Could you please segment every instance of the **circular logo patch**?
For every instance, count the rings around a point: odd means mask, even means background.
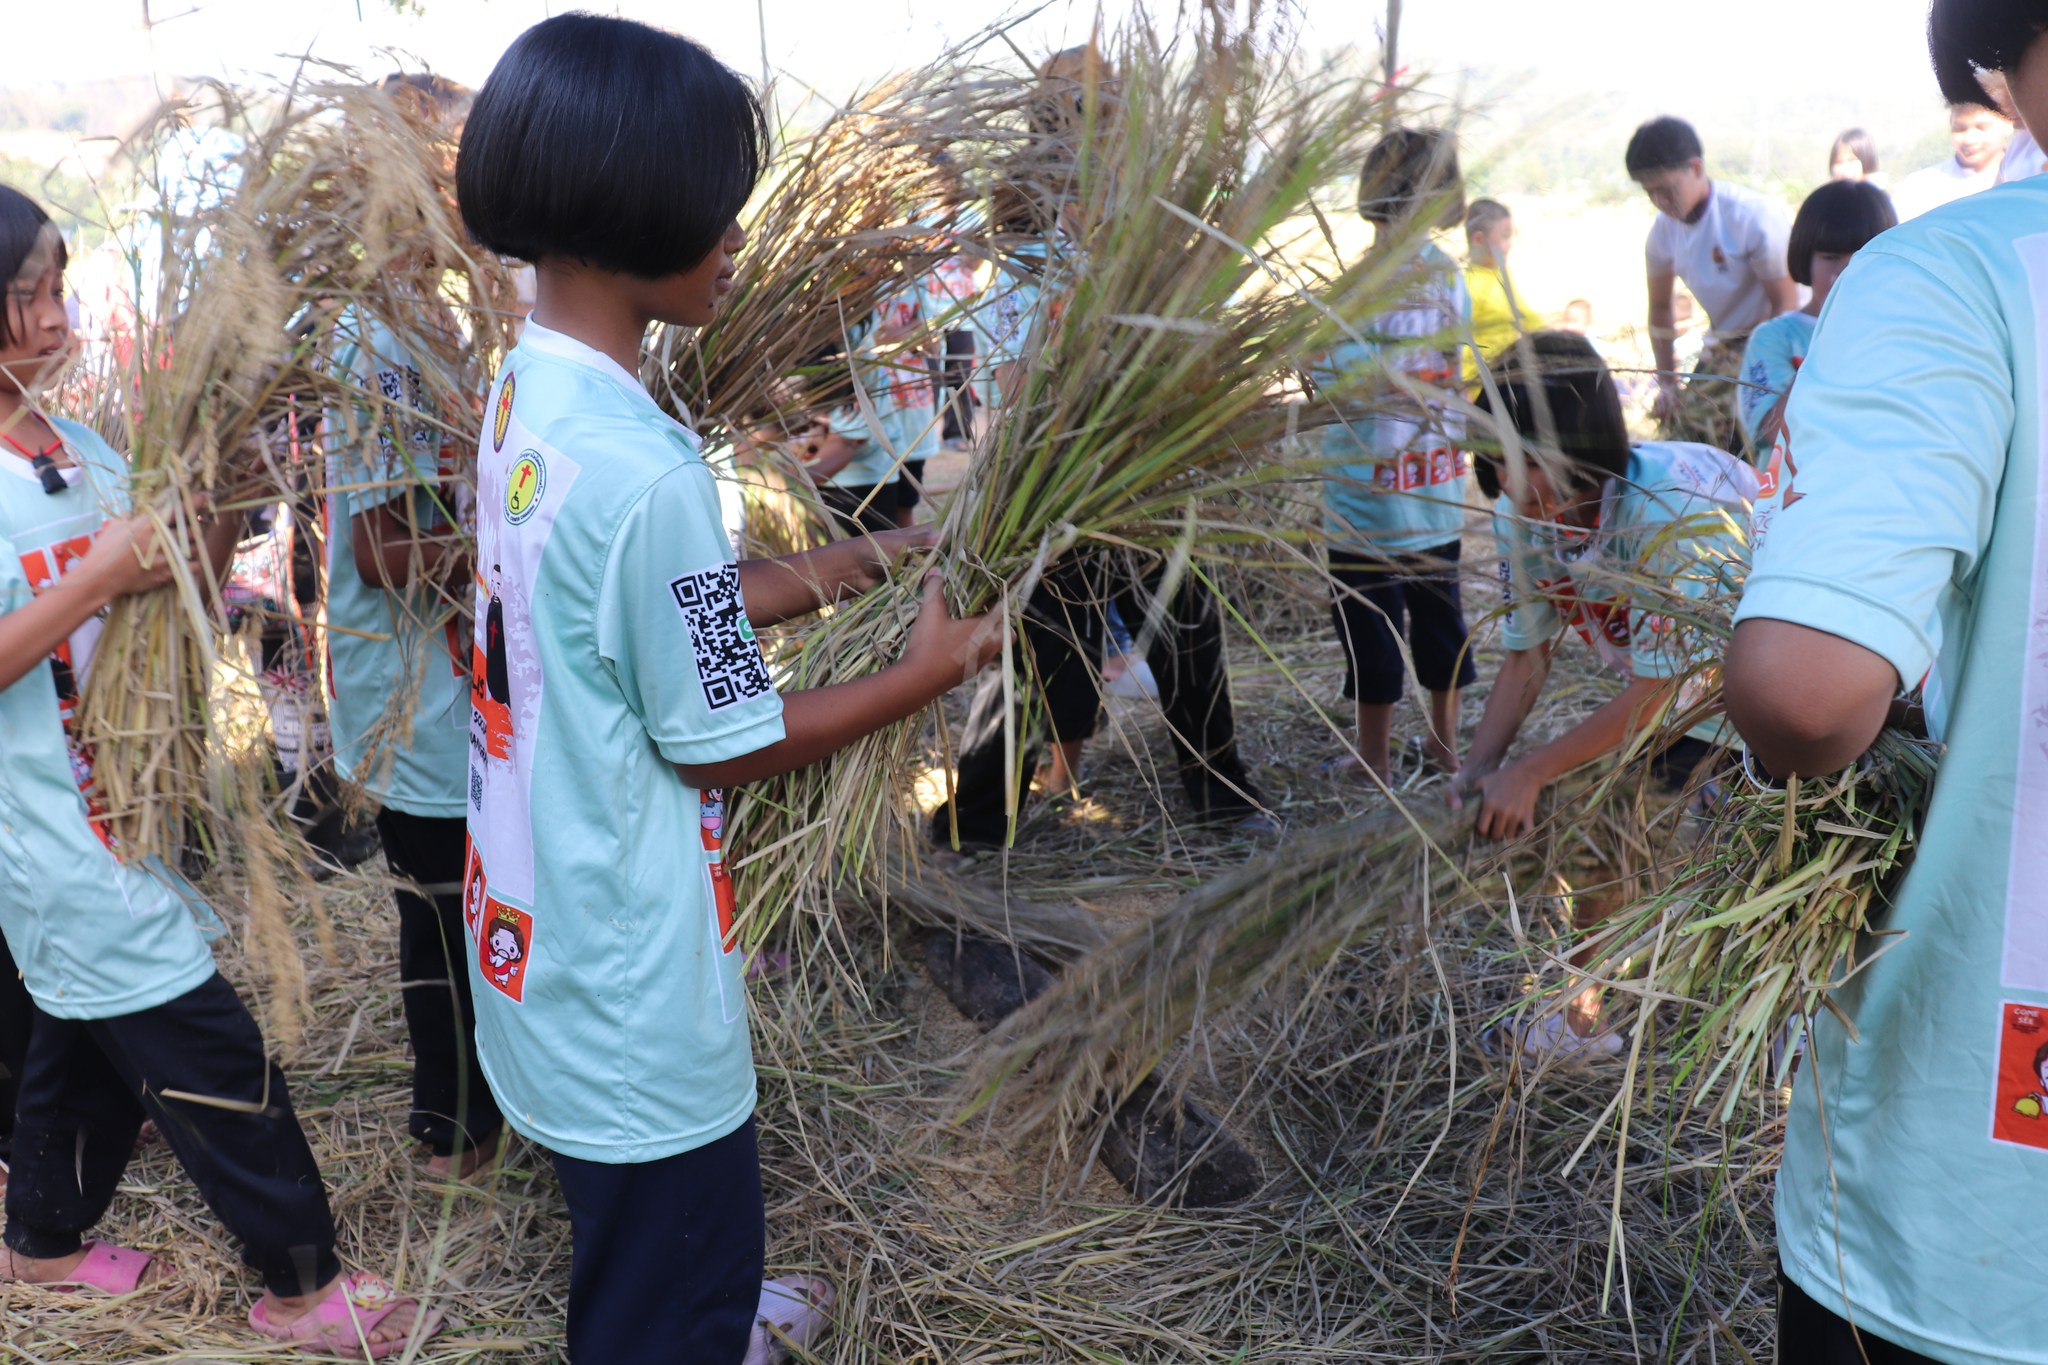
[[[522,524],[533,515],[545,491],[546,477],[544,462],[536,451],[528,450],[520,454],[508,471],[505,498],[505,510],[508,521],[514,525]]]
[[[493,453],[501,451],[507,432],[512,412],[516,385],[516,374],[506,373],[495,412],[493,435]]]

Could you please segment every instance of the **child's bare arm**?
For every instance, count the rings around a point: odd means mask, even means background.
[[[748,620],[757,627],[772,625],[816,611],[851,593],[863,592],[877,585],[887,570],[911,551],[936,544],[936,527],[925,525],[847,539],[810,551],[775,558],[743,561],[738,567]]]
[[[172,580],[172,565],[162,554],[148,518],[135,516],[107,521],[84,558],[26,606],[0,616],[0,688],[11,686],[43,661],[82,624],[118,597],[148,591]]]
[[[1758,618],[1738,623],[1724,665],[1724,686],[1729,717],[1759,762],[1772,774],[1816,776],[1836,772],[1863,754],[1883,727],[1901,683],[1896,671],[1885,658],[1844,638],[1786,621]]]
[[[768,778],[819,762],[867,734],[913,714],[980,670],[1001,647],[1001,620],[991,615],[954,619],[947,612],[937,574],[927,578],[924,602],[898,662],[869,676],[829,687],[791,693],[784,698],[784,739],[755,752],[714,764],[676,766],[683,780],[696,789],[720,788]]]

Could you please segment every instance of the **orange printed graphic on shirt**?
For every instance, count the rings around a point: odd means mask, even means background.
[[[713,891],[720,942],[724,952],[730,954],[736,947],[735,921],[736,901],[733,881],[723,862],[722,849],[722,832],[724,809],[724,792],[718,788],[700,792],[701,814],[701,838],[704,851],[711,856],[708,869]]]
[[[1406,492],[1453,483],[1467,472],[1468,460],[1466,453],[1447,446],[1427,451],[1408,452],[1393,459],[1377,461],[1374,467],[1374,482],[1381,490]]]
[[[84,660],[75,659],[70,636],[57,644],[50,657],[57,703],[73,775],[85,805],[88,824],[103,844],[112,849],[113,840],[105,805],[95,782],[93,751],[81,741],[78,732],[78,709]],[[19,558],[33,595],[40,596],[87,554],[97,533],[86,533],[23,552]]]
[[[1588,643],[1598,645],[1602,640],[1625,649],[1633,643],[1628,600],[1625,596],[1597,599],[1581,595],[1575,580],[1565,578],[1538,582],[1535,591],[1551,603],[1562,621],[1581,635]]]
[[[479,645],[472,648],[471,692],[473,710],[483,734],[486,751],[491,758],[508,761],[512,758],[513,722],[509,705],[490,696],[487,683],[488,660],[485,648]]]
[[[2002,1005],[1999,1047],[1994,1091],[1992,1135],[1995,1140],[2048,1151],[2048,1006],[2007,1002]]]
[[[486,892],[484,902],[485,913],[478,948],[478,965],[488,984],[515,1002],[523,1002],[523,993],[532,959],[534,919],[531,914],[498,901]]]

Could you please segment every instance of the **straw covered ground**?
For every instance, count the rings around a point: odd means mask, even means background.
[[[1726,1128],[1648,1094],[1615,1107],[1622,1071],[1612,1063],[1532,1074],[1484,1046],[1484,1027],[1526,992],[1530,968],[1498,906],[1439,906],[1414,937],[1361,943],[1309,979],[1208,1023],[1202,1054],[1173,1058],[1172,1070],[1256,1152],[1268,1181],[1243,1207],[1179,1212],[1142,1207],[1103,1171],[1045,1135],[1011,1146],[1001,1112],[956,1125],[964,1056],[980,1035],[924,977],[915,929],[903,916],[849,905],[814,943],[856,966],[801,960],[755,990],[772,1269],[822,1272],[842,1286],[842,1325],[813,1359],[832,1362],[1610,1360],[1735,1361],[1766,1357],[1772,1291],[1769,1198],[1779,1115],[1746,1109]],[[340,886],[332,955],[308,950],[311,1023],[291,1070],[295,1098],[327,1174],[348,1258],[432,1297],[454,1324],[411,1360],[560,1361],[570,1235],[544,1156],[522,1145],[487,1189],[432,1183],[404,1135],[408,1073],[388,888],[365,874]],[[47,1362],[282,1359],[240,1326],[255,1286],[161,1144],[137,1160],[103,1234],[169,1256],[174,1276],[125,1301],[88,1303],[24,1288],[5,1288],[7,1357]],[[1016,851],[970,869],[1018,897],[1068,901],[1125,923],[1265,848],[1177,830],[1167,741],[1143,701],[1115,701],[1077,801],[1038,804]],[[1335,789],[1317,766],[1340,746],[1311,703],[1334,705],[1342,667],[1309,578],[1256,574],[1236,587],[1274,657],[1234,638],[1233,679],[1246,755],[1269,801],[1296,831],[1360,811],[1379,797]],[[1554,730],[1606,694],[1567,649],[1543,728]],[[1532,927],[1555,909],[1521,903]],[[1418,804],[1437,798],[1412,778]]]

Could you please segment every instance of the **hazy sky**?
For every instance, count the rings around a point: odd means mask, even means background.
[[[1711,6],[1665,0],[1407,0],[1402,45],[1406,59],[1441,73],[1474,68],[1492,81],[1529,75],[1547,89],[1618,93],[1649,105],[1691,107],[1718,100],[1748,107],[1818,95],[1934,107],[1921,36],[1926,0],[1716,0]],[[375,66],[379,47],[404,49],[461,81],[479,82],[512,36],[546,14],[572,6],[552,0],[423,0],[424,15],[396,15],[383,0],[7,0],[6,38],[10,54],[0,85],[152,72],[223,74],[275,65],[275,53],[313,50],[338,61]],[[761,68],[763,10],[770,63],[823,88],[845,87],[1026,7],[981,0],[625,0],[591,4],[688,32],[746,71]],[[1373,44],[1383,0],[1293,0],[1315,45]],[[1094,4],[1054,0],[1021,26],[1029,47],[1085,34]],[[158,20],[148,31],[140,23],[146,9]],[[1114,14],[1129,0],[1108,0]]]

